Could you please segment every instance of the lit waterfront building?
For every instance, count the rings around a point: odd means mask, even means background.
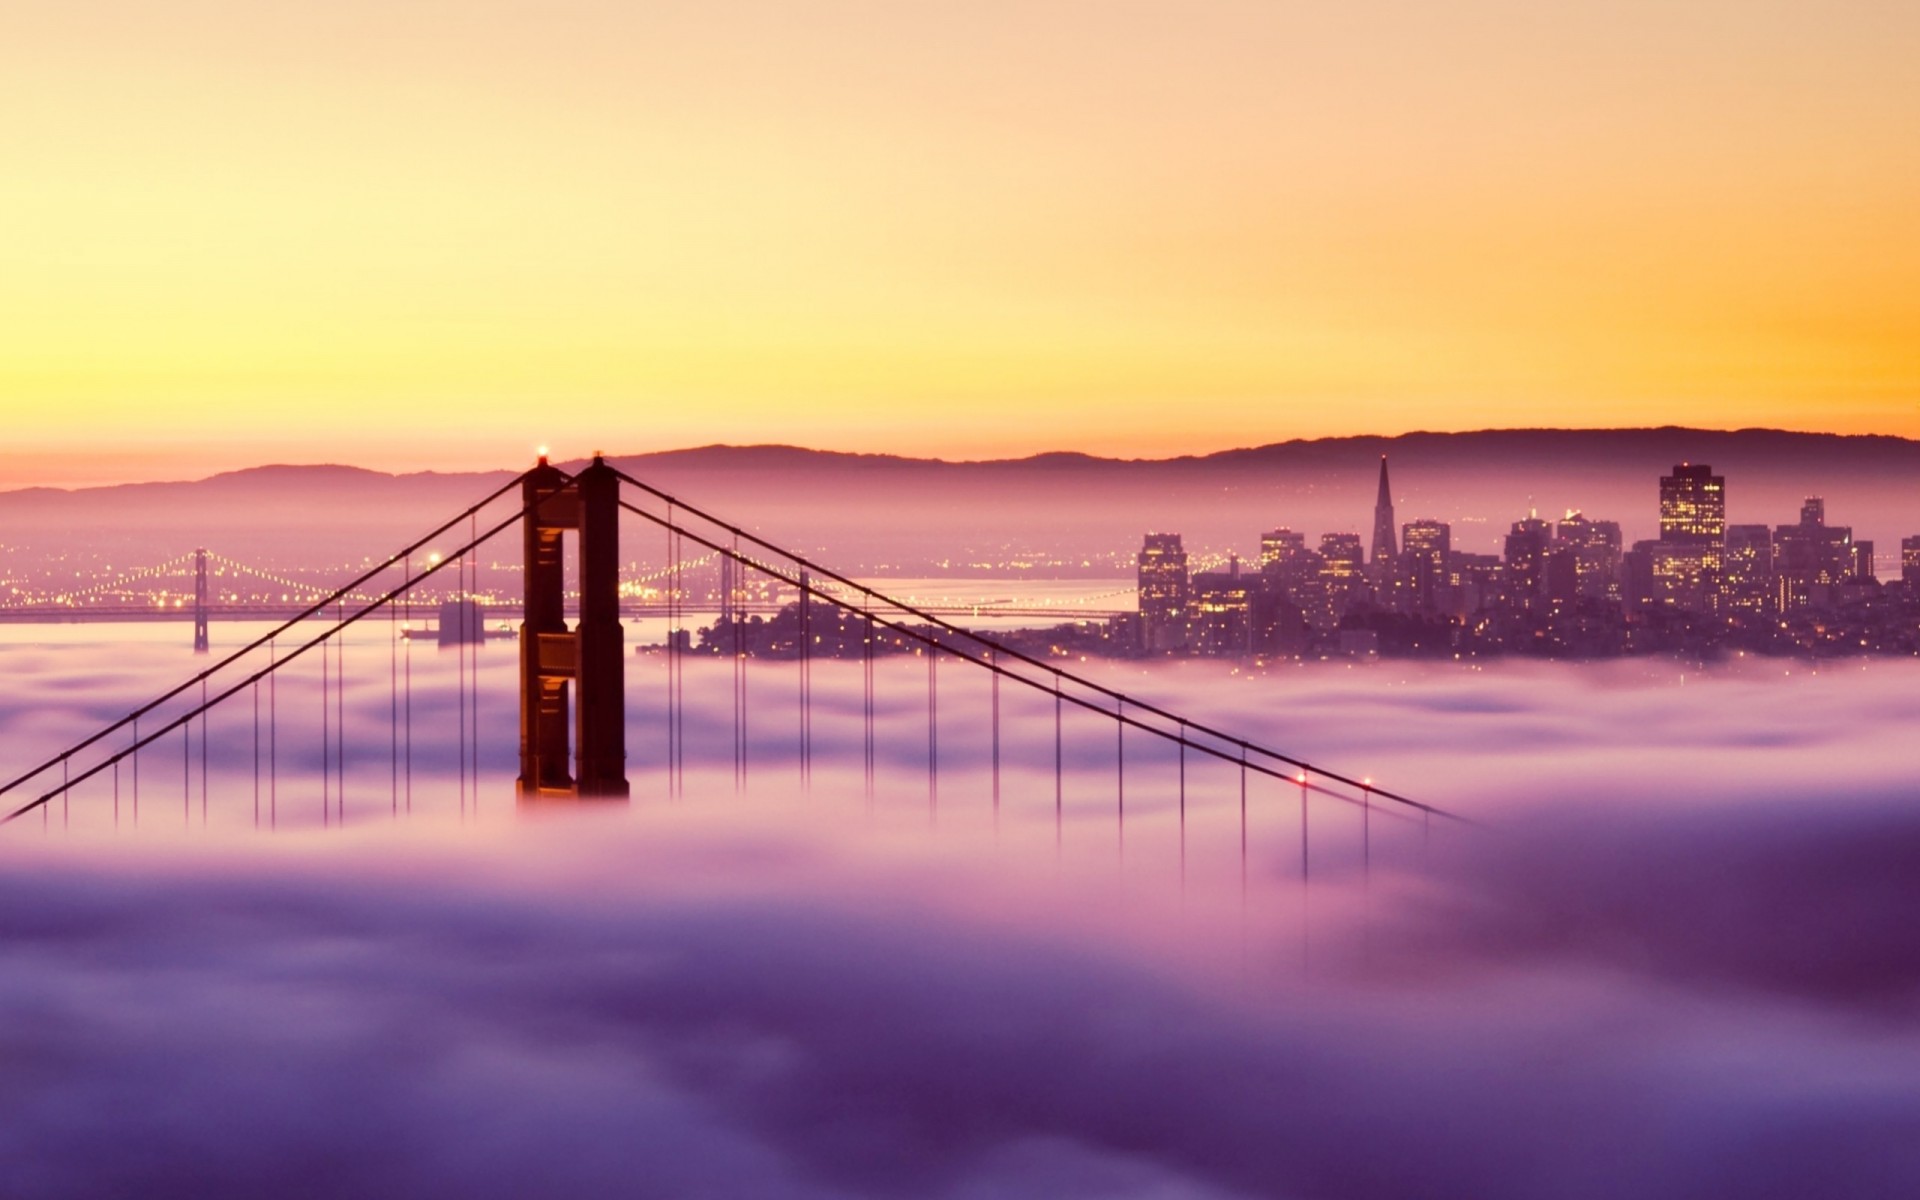
[[[1901,558],[1902,580],[1910,587],[1920,587],[1920,535],[1904,537],[1901,543]]]

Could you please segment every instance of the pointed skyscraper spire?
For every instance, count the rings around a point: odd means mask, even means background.
[[[1397,555],[1397,543],[1394,516],[1388,474],[1387,456],[1382,453],[1380,461],[1379,483],[1370,560],[1376,565],[1394,559]]]

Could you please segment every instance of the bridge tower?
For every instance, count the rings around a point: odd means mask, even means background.
[[[196,654],[208,654],[210,647],[208,616],[207,551],[200,547],[195,553],[194,650]]]
[[[542,457],[523,482],[525,607],[520,636],[521,694],[521,765],[518,785],[523,795],[569,794],[587,797],[626,797],[631,789],[625,776],[624,639],[618,606],[618,477],[599,455],[571,481]],[[578,533],[579,619],[571,631],[565,622],[563,534],[570,530]],[[568,772],[570,714],[572,719],[572,774]]]

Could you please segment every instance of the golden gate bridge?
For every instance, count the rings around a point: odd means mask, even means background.
[[[652,731],[662,754],[641,787],[649,795],[680,796],[687,786],[687,664],[702,660],[731,666],[730,753],[736,790],[771,756],[750,739],[748,614],[775,611],[753,651],[786,664],[786,764],[803,786],[812,781],[816,747],[814,677],[818,663],[858,663],[861,687],[859,756],[866,794],[873,797],[881,758],[877,728],[879,661],[909,656],[925,661],[926,804],[931,816],[940,804],[942,666],[984,683],[989,800],[996,818],[1003,800],[1003,765],[1018,755],[1030,786],[1036,741],[1052,770],[1052,803],[1056,843],[1063,833],[1070,714],[1074,741],[1084,750],[1089,724],[1104,726],[1112,748],[1111,812],[1118,846],[1124,847],[1130,803],[1141,804],[1140,783],[1128,773],[1143,744],[1171,753],[1177,771],[1164,798],[1177,817],[1184,879],[1190,779],[1206,763],[1236,785],[1243,887],[1251,781],[1297,804],[1301,879],[1309,877],[1310,813],[1324,804],[1357,813],[1361,863],[1370,863],[1374,821],[1414,822],[1424,843],[1435,823],[1463,820],[1439,807],[1100,682],[1066,663],[1036,655],[953,619],[967,615],[895,597],[618,470],[598,457],[574,474],[545,460],[350,579],[277,618],[272,626],[155,697],[0,783],[0,825],[70,816],[76,800],[111,806],[117,826],[124,799],[137,824],[143,752],[152,761],[163,739],[178,738],[181,809],[186,824],[209,821],[209,715],[224,707],[241,710],[239,760],[251,757],[255,824],[276,823],[281,750],[279,681],[299,664],[319,666],[321,823],[346,822],[349,685],[345,659],[348,632],[388,627],[388,811],[411,809],[416,717],[401,627],[419,595],[474,597],[481,549],[518,526],[522,545],[518,667],[519,796],[526,805],[629,795],[627,620],[643,587],[661,585],[646,611],[665,618],[664,685]],[[481,727],[478,639],[458,638],[459,700],[453,721],[464,810],[469,784],[477,804],[482,784],[479,747],[509,741],[503,731]],[[217,609],[207,573],[251,569],[205,550],[145,570],[192,568],[195,603],[196,649],[207,650],[207,620]],[[696,651],[685,627],[693,597],[679,584],[690,567],[718,567],[718,617]],[[647,573],[631,570],[634,521],[656,533],[663,564]],[[379,811],[366,776],[382,747],[356,746],[360,811]],[[1004,689],[1024,695],[1027,708],[1008,720]],[[436,714],[427,733],[444,738],[447,722]],[[442,554],[427,551],[448,537],[461,542]],[[764,676],[753,698],[766,705]]]

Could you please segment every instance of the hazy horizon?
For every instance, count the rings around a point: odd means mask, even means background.
[[[946,455],[930,450],[844,448],[832,445],[773,441],[715,441],[646,449],[610,449],[606,444],[584,451],[565,446],[535,445],[516,461],[478,461],[462,465],[381,464],[377,452],[364,460],[273,458],[216,467],[201,474],[154,477],[106,477],[84,480],[21,482],[0,492],[40,489],[74,491],[148,484],[196,483],[223,476],[284,468],[298,470],[342,469],[399,477],[517,473],[542,455],[559,464],[585,462],[598,453],[612,459],[668,458],[708,451],[788,451],[861,460],[891,460],[973,466],[1021,464],[1048,458],[1082,458],[1121,464],[1171,463],[1286,447],[1429,438],[1470,438],[1477,435],[1778,434],[1858,443],[1885,442],[1920,444],[1920,434],[1758,425],[1701,426],[1666,423],[1639,425],[1522,425],[1445,428],[1411,428],[1394,432],[1358,431],[1229,444],[1159,455],[1110,453],[1064,444],[1004,455]]]

